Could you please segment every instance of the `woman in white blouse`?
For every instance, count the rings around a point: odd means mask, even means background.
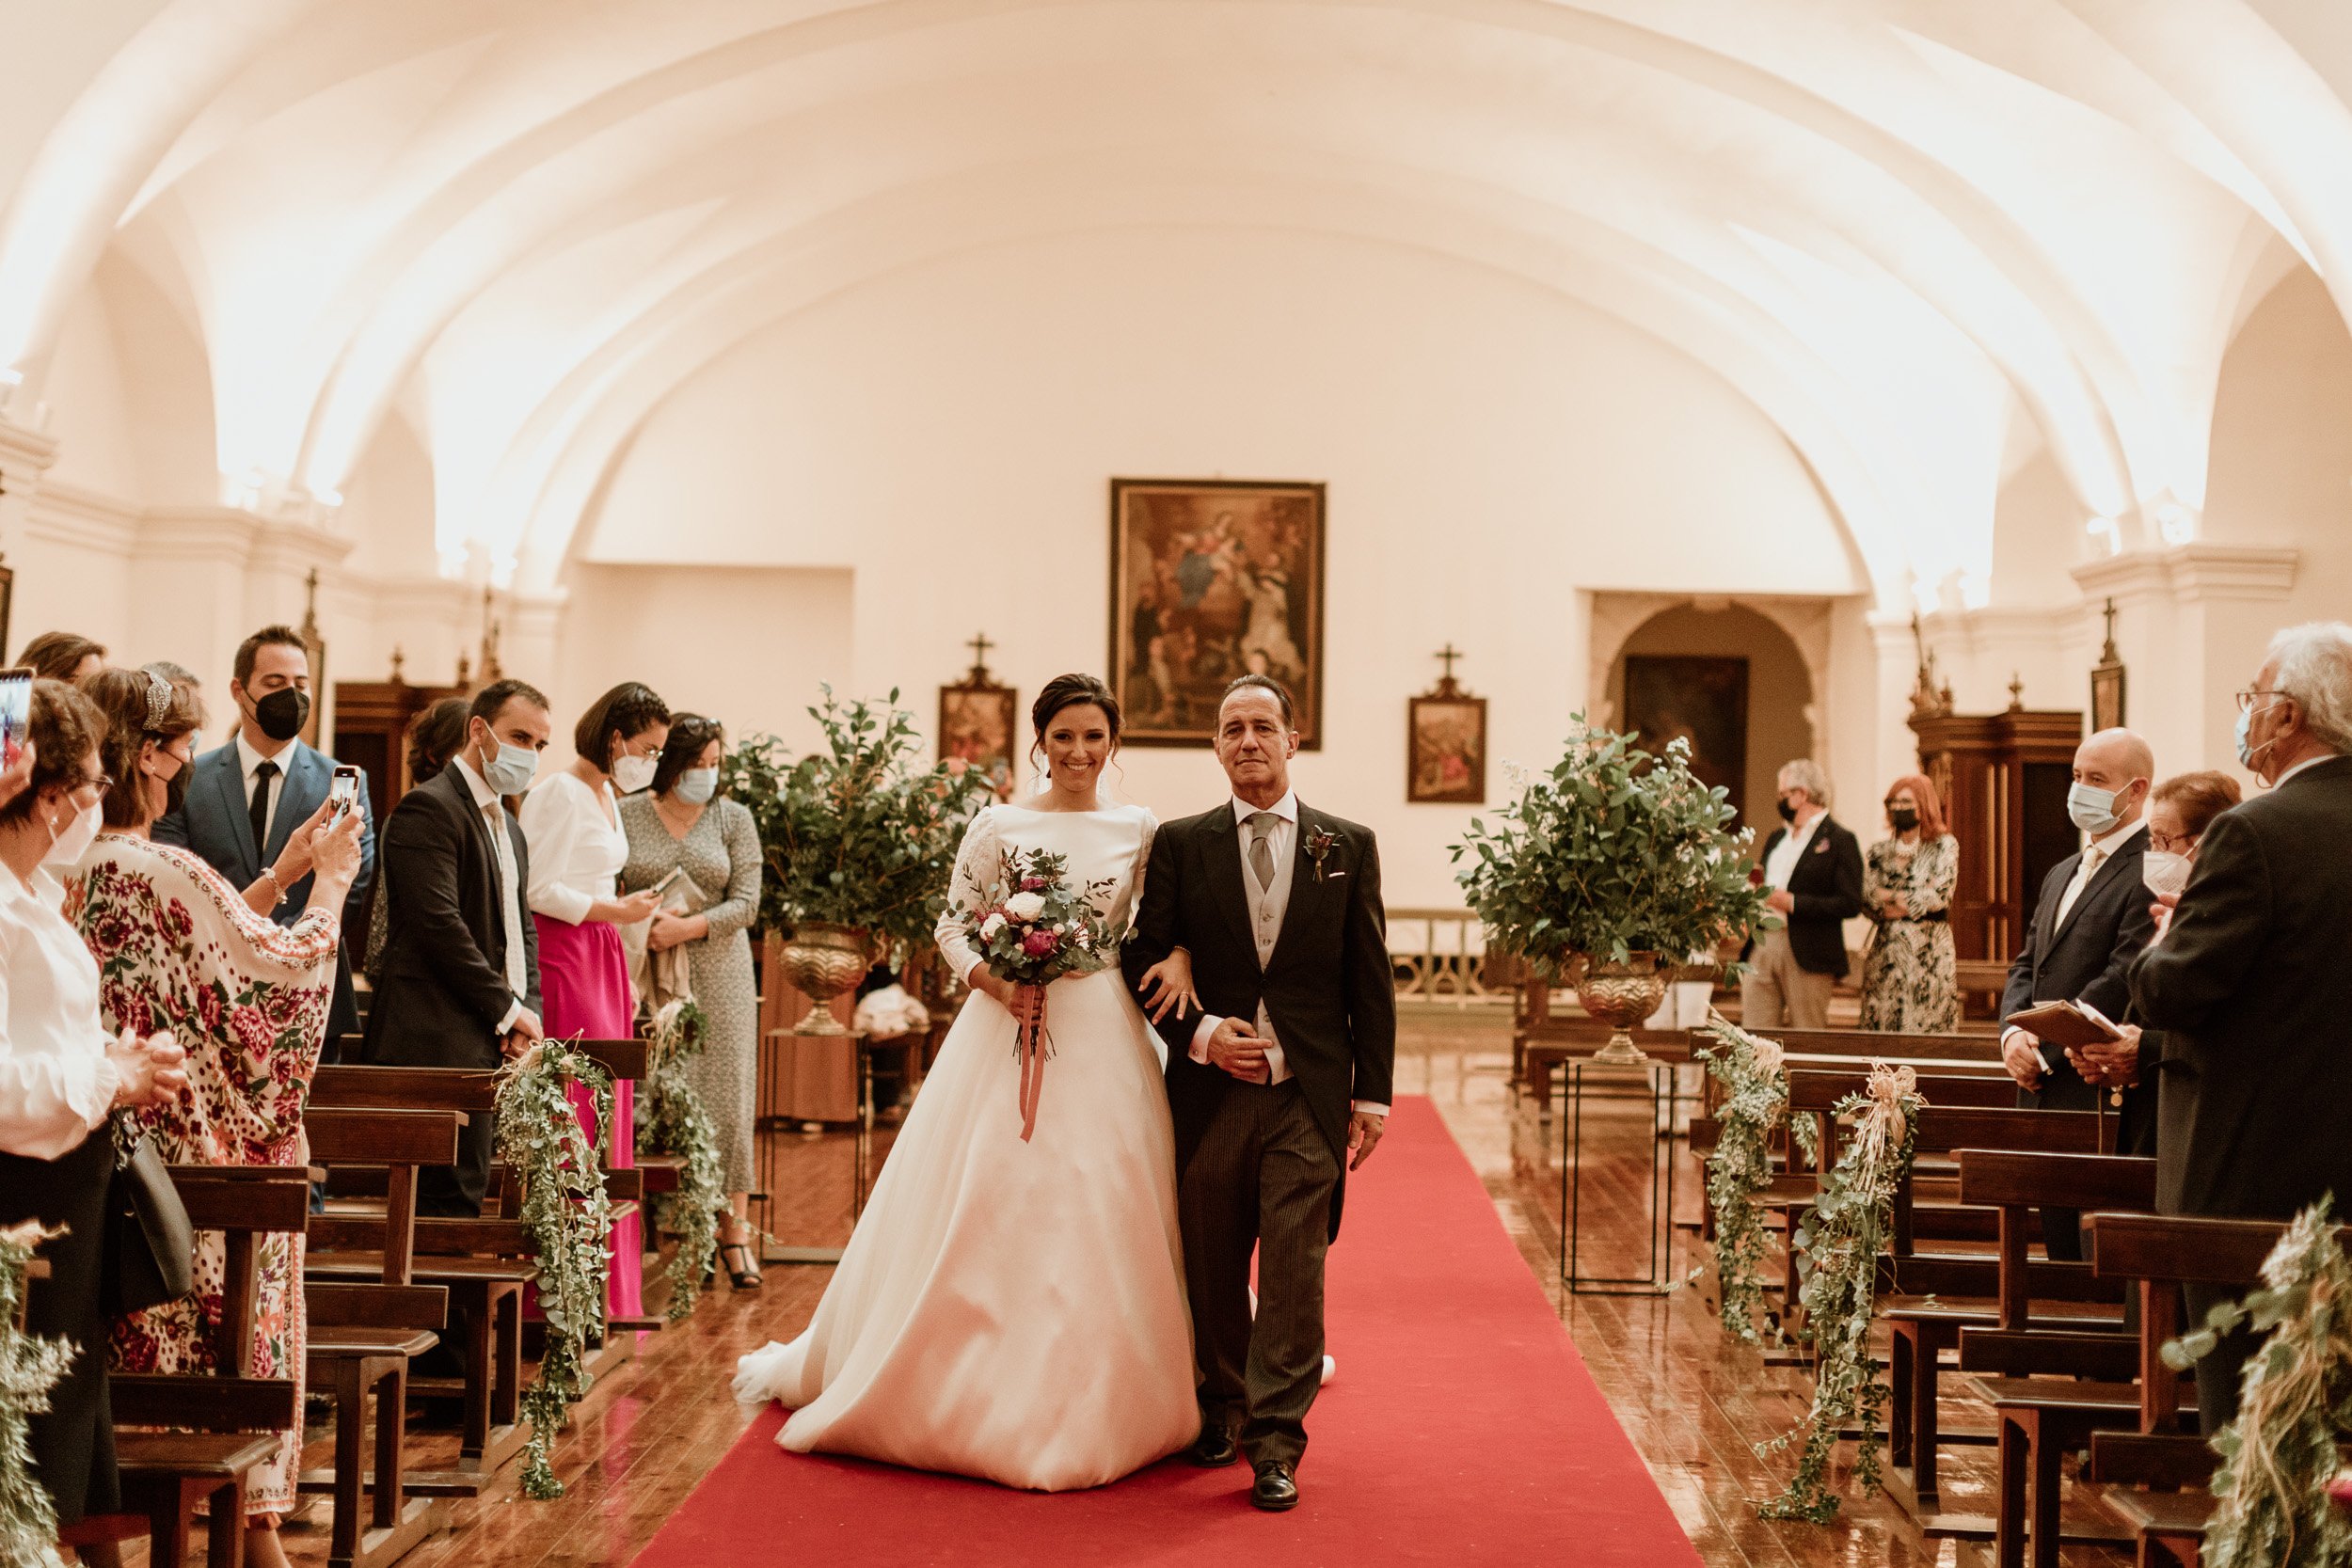
[[[646,787],[670,727],[670,712],[660,697],[641,683],[626,682],[604,694],[580,720],[574,736],[577,758],[567,768],[547,776],[526,796],[518,817],[530,847],[527,899],[536,927],[546,1033],[548,1038],[622,1039],[634,1035],[635,1001],[618,927],[648,919],[660,898],[650,892],[621,896],[615,880],[629,852],[614,797]],[[633,1212],[613,1226],[608,1311],[614,1319],[642,1316],[642,1226]],[[617,1168],[634,1163],[633,1084],[622,1080],[615,1087],[612,1162]],[[592,1142],[597,1139],[591,1096],[576,1085],[572,1096]]]
[[[112,1167],[112,1139],[94,1135],[115,1107],[142,1105],[184,1091],[182,1053],[169,1035],[112,1037],[100,1022],[100,973],[87,944],[60,911],[62,889],[42,867],[72,865],[98,832],[106,780],[97,754],[104,721],[86,697],[62,682],[34,682],[25,756],[0,780],[0,1226],[34,1219],[68,1231],[42,1248],[53,1272],[29,1292],[26,1318],[31,1332],[70,1338],[81,1349],[44,1413],[31,1417],[29,1433],[37,1478],[53,1497],[61,1525],[120,1509],[103,1351],[106,1338],[100,1291],[103,1204]]]

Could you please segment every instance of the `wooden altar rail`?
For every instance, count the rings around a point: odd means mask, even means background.
[[[1487,984],[1487,966],[1502,957],[1486,953],[1479,916],[1465,909],[1389,907],[1386,911],[1391,961],[1399,999],[1438,1004],[1451,1002],[1458,1011],[1474,1006],[1507,1006],[1513,1001],[1516,988],[1500,976],[1494,986]],[[1406,939],[1419,934],[1418,944]]]

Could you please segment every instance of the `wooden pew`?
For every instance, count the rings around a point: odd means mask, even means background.
[[[2042,1324],[2028,1320],[2035,1284],[2026,1238],[2039,1206],[2143,1211],[2154,1207],[2154,1161],[2109,1155],[2073,1155],[1969,1149],[1960,1154],[1962,1200],[1995,1206],[2000,1215],[1997,1323],[1963,1327],[1959,1364],[1994,1412],[1998,1434],[1998,1482],[1993,1537],[1999,1564],[2010,1568],[2026,1561],[2027,1538],[2036,1568],[2055,1568],[2061,1543],[2113,1543],[2123,1539],[2106,1527],[2064,1528],[2060,1508],[2060,1456],[2085,1448],[2094,1432],[2130,1425],[2137,1418],[2144,1392],[2133,1380],[2141,1371],[2136,1340],[2106,1325]],[[2170,1399],[2176,1422],[2181,1380],[2164,1372],[2146,1397]],[[2089,1275],[2089,1263],[2052,1266]]]
[[[2212,1219],[2092,1211],[2084,1215],[2085,1250],[2095,1273],[2136,1290],[2139,1307],[2138,1342],[2142,1397],[2134,1429],[2093,1433],[2085,1475],[2096,1501],[2132,1531],[2141,1564],[2156,1563],[2159,1551],[2192,1566],[2214,1504],[2206,1486],[2218,1462],[2204,1439],[2192,1431],[2176,1431],[2160,1390],[2180,1386],[2178,1376],[2161,1362],[2161,1348],[2180,1332],[2180,1286],[2192,1283],[2249,1291],[2259,1281],[2260,1266],[2286,1229],[2280,1221]],[[2338,1228],[2339,1243],[2352,1247],[2352,1225]]]
[[[329,1492],[335,1501],[329,1568],[381,1568],[449,1523],[447,1504],[435,1497],[406,1496],[405,1457],[406,1382],[410,1361],[437,1344],[450,1307],[447,1287],[417,1278],[413,1257],[418,1168],[455,1160],[460,1118],[445,1110],[349,1108],[313,1103],[305,1112],[305,1125],[313,1157],[326,1163],[362,1162],[386,1167],[388,1196],[379,1249],[367,1271],[323,1271],[306,1259],[305,1299],[310,1317],[309,1369],[313,1385],[333,1394],[336,1410],[335,1465],[330,1474],[305,1473],[302,1490]],[[369,1394],[376,1398],[373,1489],[364,1475],[364,1410]],[[366,1526],[361,1525],[363,1492],[373,1491]]]
[[[300,1236],[308,1217],[308,1184],[302,1173],[278,1167],[173,1166],[170,1174],[196,1232],[223,1232],[226,1251],[222,1316],[211,1334],[214,1373],[116,1374],[109,1378],[112,1418],[119,1427],[174,1427],[178,1431],[117,1431],[116,1447],[124,1502],[144,1517],[153,1568],[179,1568],[189,1561],[196,1510],[209,1503],[205,1560],[210,1568],[237,1568],[244,1557],[245,1492],[248,1476],[278,1453],[278,1433],[301,1424],[293,1380],[251,1377],[251,1344],[258,1300],[258,1236],[279,1231]],[[60,1537],[77,1548],[125,1539],[119,1517],[84,1520]],[[103,1344],[85,1351],[103,1354]]]

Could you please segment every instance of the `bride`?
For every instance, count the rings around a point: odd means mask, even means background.
[[[1001,854],[1041,847],[1064,855],[1072,885],[1105,882],[1103,911],[1120,931],[1132,921],[1156,821],[1147,809],[1102,803],[1098,777],[1119,744],[1119,704],[1101,680],[1073,673],[1049,683],[1032,708],[1051,785],[1032,805],[986,807],[967,830],[937,936],[944,957],[974,988],[905,1121],[845,1255],[804,1334],[741,1357],[734,1387],[747,1402],[775,1399],[793,1411],[777,1439],[786,1449],[850,1454],[1048,1492],[1104,1484],[1188,1446],[1200,1428],[1177,1215],[1171,1123],[1156,1042],[1109,955],[1107,968],[1058,979],[1046,989],[1051,1049],[1031,1139],[1023,1141],[1012,987],[985,968],[962,932],[966,912],[1002,902]]]

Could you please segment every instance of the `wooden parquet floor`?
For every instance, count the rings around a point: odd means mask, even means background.
[[[1839,1523],[1828,1528],[1758,1521],[1751,1500],[1771,1495],[1790,1465],[1787,1456],[1756,1457],[1752,1445],[1786,1431],[1804,1412],[1804,1378],[1730,1342],[1692,1291],[1658,1297],[1568,1296],[1559,1288],[1561,1128],[1543,1123],[1507,1086],[1507,1022],[1491,1015],[1408,1009],[1401,1041],[1397,1092],[1430,1095],[1487,1185],[1499,1212],[1677,1514],[1708,1562],[1773,1568],[1852,1563],[1965,1567],[1991,1560],[1979,1544],[1924,1541],[1900,1507],[1883,1495],[1849,1499]],[[548,1504],[519,1498],[511,1465],[485,1497],[453,1505],[456,1527],[404,1560],[415,1568],[492,1563],[526,1568],[622,1568],[739,1436],[750,1418],[726,1395],[735,1356],[767,1339],[795,1334],[813,1311],[830,1270],[770,1264],[761,1291],[736,1294],[722,1284],[689,1325],[646,1337],[637,1357],[600,1384],[577,1412],[557,1453],[567,1497]],[[1650,1191],[1647,1102],[1586,1105],[1580,1272],[1641,1273]],[[849,1233],[850,1150],[846,1134],[808,1138],[787,1131],[776,1145],[779,1201],[771,1224],[780,1242],[837,1245]],[[1990,1449],[1947,1449],[1946,1507],[1990,1512]],[[289,1528],[284,1540],[298,1564],[325,1564],[326,1512],[322,1504]],[[1696,1164],[1682,1154],[1675,1197],[1682,1214],[1694,1217],[1703,1196]],[[2070,1547],[2066,1568],[2126,1561],[2119,1553]],[[1377,1367],[1347,1366],[1348,1347],[1332,1345],[1346,1376],[1378,1378]],[[426,1437],[427,1464],[453,1453],[453,1437]],[[1960,1408],[1947,1424],[1982,1424],[1984,1412]],[[1672,1272],[1691,1266],[1678,1243]]]

